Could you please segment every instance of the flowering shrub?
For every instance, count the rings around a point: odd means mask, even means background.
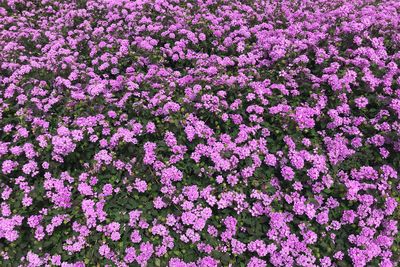
[[[188,0],[87,0],[64,1],[5,0],[0,3],[0,266],[205,266],[323,266],[398,266],[400,241],[398,231],[399,213],[400,123],[400,2],[367,0],[300,0],[290,1]]]

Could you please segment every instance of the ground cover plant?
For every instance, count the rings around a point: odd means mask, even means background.
[[[169,266],[173,267],[244,266],[252,267],[275,266],[378,266],[382,267],[399,266],[400,246],[399,228],[400,108],[400,1],[356,0],[352,1],[324,0],[241,1],[237,0],[67,0],[1,0],[0,5],[0,266]]]

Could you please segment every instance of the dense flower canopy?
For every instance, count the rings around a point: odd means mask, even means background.
[[[383,267],[398,266],[400,254],[399,220],[400,120],[400,1],[288,0],[277,1],[257,0],[87,0],[5,0],[0,2],[0,266],[155,266],[187,267],[236,266],[260,267],[269,266],[378,266]]]

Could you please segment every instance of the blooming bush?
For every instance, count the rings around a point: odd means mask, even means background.
[[[399,220],[400,116],[400,2],[367,0],[297,0],[293,1],[185,0],[77,0],[73,1],[35,0],[3,0],[0,4],[0,266],[169,266],[173,267],[242,266],[254,267],[273,266],[398,266],[400,254]]]

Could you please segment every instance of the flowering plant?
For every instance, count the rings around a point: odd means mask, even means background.
[[[315,0],[274,1],[204,0],[74,0],[5,0],[0,2],[0,266],[166,266],[176,267],[213,266],[323,266],[398,266],[400,254],[399,220],[400,112],[400,2],[393,0]]]

